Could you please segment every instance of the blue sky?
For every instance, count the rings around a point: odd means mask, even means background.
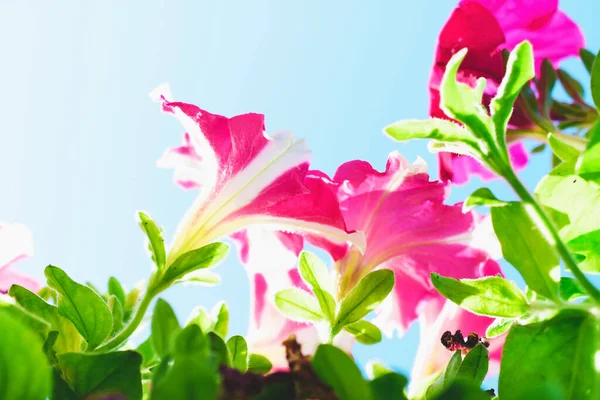
[[[426,87],[435,39],[456,1],[446,0],[360,2],[202,1],[61,2],[61,6],[43,1],[3,1],[0,5],[0,45],[4,53],[0,65],[3,95],[0,99],[0,220],[25,223],[34,231],[36,256],[22,263],[20,268],[42,278],[43,267],[49,263],[62,267],[77,280],[89,280],[101,287],[112,274],[129,286],[149,275],[150,263],[143,249],[143,237],[134,220],[136,210],[146,210],[171,234],[194,197],[172,185],[171,171],[157,169],[154,164],[165,148],[180,143],[181,128],[174,119],[161,114],[146,94],[160,83],[169,82],[177,99],[193,102],[212,112],[229,115],[252,111],[265,113],[268,131],[287,130],[306,139],[313,152],[313,167],[332,173],[339,164],[350,159],[363,159],[382,169],[388,153],[397,149],[412,161],[420,154],[430,165],[431,175],[438,175],[434,157],[427,152],[425,142],[395,143],[383,136],[382,127],[402,118],[426,118],[428,101]],[[196,304],[210,306],[222,299],[228,300],[232,314],[231,332],[244,333],[247,325],[248,283],[234,253],[218,269],[224,279],[218,288],[178,287],[164,294],[183,320]],[[415,326],[403,340],[387,340],[377,346],[357,346],[356,356],[362,362],[375,357],[405,371],[410,371],[418,334]],[[596,27],[600,6],[597,0],[569,0],[560,4],[585,30],[589,48],[596,52],[600,46],[600,28]],[[548,154],[537,155],[523,177],[531,189],[549,166]],[[468,186],[454,190],[451,201],[459,201],[482,184],[476,180]],[[586,77],[583,67],[574,59],[564,64],[577,78]],[[491,184],[498,196],[512,196],[501,182]]]

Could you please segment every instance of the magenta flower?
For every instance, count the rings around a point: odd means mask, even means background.
[[[319,178],[306,178],[311,154],[303,141],[294,139],[290,134],[282,133],[270,137],[265,134],[264,115],[250,113],[229,118],[209,113],[192,104],[172,101],[168,86],[160,86],[151,95],[155,100],[161,102],[163,111],[173,114],[182,124],[186,131],[183,145],[167,151],[159,162],[159,166],[175,168],[175,181],[185,188],[200,188],[200,194],[179,227],[167,259],[167,264],[171,263],[180,255],[252,225],[263,225],[282,230],[305,234],[308,238],[333,246],[345,246],[348,241],[363,247],[361,235],[347,231],[336,199],[325,186],[326,182]]]
[[[0,222],[0,293],[6,294],[13,284],[17,284],[34,291],[38,291],[41,287],[37,281],[32,277],[14,270],[13,264],[20,260],[33,254],[33,242],[32,235],[29,229],[21,224],[9,224]]]
[[[558,9],[558,0],[466,0],[459,3],[440,33],[435,54],[435,60],[429,82],[430,100],[430,113],[431,117],[448,118],[439,107],[440,100],[439,87],[446,66],[452,55],[463,48],[470,49],[459,70],[458,79],[465,83],[474,85],[477,79],[483,77],[487,79],[487,85],[483,103],[488,105],[504,75],[504,64],[501,52],[503,49],[512,50],[516,45],[524,40],[530,41],[534,49],[536,68],[538,72],[543,59],[548,58],[556,67],[561,60],[570,56],[576,56],[584,44],[584,38],[580,29],[568,16]],[[477,162],[465,156],[448,153],[439,153],[439,167],[440,179],[449,180],[458,184],[465,183],[471,175],[477,175],[486,181],[496,176]],[[513,167],[520,171],[527,163],[529,157],[521,144],[515,143],[509,148]],[[510,122],[513,127],[525,127],[526,122],[516,112]]]

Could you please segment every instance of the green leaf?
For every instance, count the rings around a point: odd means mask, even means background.
[[[586,148],[575,165],[575,172],[586,180],[591,181],[597,184],[600,184],[600,121],[598,121],[588,132],[590,139]]]
[[[557,77],[553,65],[548,59],[544,59],[541,65],[541,73],[539,79],[536,83],[536,86],[538,90],[538,95],[540,106],[540,110],[544,117],[550,119],[550,111],[552,103],[552,91],[555,85]]]
[[[475,207],[479,206],[483,206],[494,207],[506,205],[506,202],[497,199],[490,189],[486,188],[479,188],[470,195],[465,201],[463,205],[463,212],[469,211]]]
[[[122,286],[119,281],[115,278],[114,277],[110,277],[108,283],[108,294],[113,295],[118,299],[122,306],[125,304],[125,292]]]
[[[122,329],[123,325],[123,310],[122,303],[118,300],[116,296],[111,295],[108,300],[107,304],[112,315],[113,319],[113,325],[111,333],[111,336],[118,332]]]
[[[266,375],[272,368],[272,364],[268,358],[259,354],[250,354],[248,364],[248,371],[253,373]]]
[[[321,310],[328,320],[333,323],[335,316],[335,311],[336,305],[335,300],[331,294],[332,285],[328,270],[323,262],[314,254],[307,252],[303,252],[300,257],[299,266],[299,272],[301,277],[312,290],[319,304]]]
[[[198,326],[192,324],[183,329],[176,338],[176,344],[172,364],[169,359],[165,359],[157,371],[153,380],[153,388],[151,394],[151,400],[190,399],[215,399],[218,391],[219,379],[215,364],[210,361],[210,344],[208,338],[204,336]]]
[[[568,302],[573,300],[579,298],[587,296],[587,294],[580,285],[575,279],[566,277],[562,277],[560,281],[559,287],[561,298]]]
[[[584,103],[583,99],[584,91],[582,85],[577,81],[569,74],[565,71],[561,69],[557,69],[557,76],[562,85],[567,93],[575,102],[580,103]]]
[[[156,303],[152,317],[152,333],[151,338],[153,347],[156,353],[162,358],[163,358],[172,353],[176,337],[181,330],[180,326],[175,313],[170,305],[164,299],[158,299]]]
[[[317,321],[322,321],[325,317],[322,313],[317,299],[308,293],[298,288],[289,288],[277,292],[275,296],[275,304],[278,310],[290,319],[294,321],[302,322]]]
[[[457,279],[444,277],[435,273],[431,273],[431,280],[436,289],[445,297],[463,308],[476,314],[498,317],[517,317],[528,311],[528,305],[524,296],[516,285],[512,282],[500,277],[494,276],[484,277],[476,279]]]
[[[382,339],[382,334],[379,328],[371,323],[365,320],[361,320],[347,325],[343,328],[353,335],[358,342],[365,344],[374,344],[379,343]]]
[[[496,95],[492,100],[490,104],[491,115],[495,130],[496,140],[499,143],[505,143],[505,134],[508,121],[512,113],[514,103],[521,90],[535,75],[533,51],[531,43],[524,41],[517,45],[510,54],[506,69],[506,73],[499,87]]]
[[[475,384],[476,386],[480,386],[483,382],[488,371],[489,357],[489,351],[481,344],[479,344],[470,350],[464,358],[456,374],[455,379],[460,380],[466,380]]]
[[[589,273],[600,273],[600,230],[595,230],[579,236],[569,241],[567,244],[571,251],[582,258],[579,262],[579,266],[582,271]]]
[[[169,285],[181,279],[185,278],[185,275],[191,272],[213,266],[220,261],[227,255],[229,248],[226,244],[217,242],[205,246],[185,253],[175,260],[166,270],[163,275],[162,280],[165,285]]]
[[[448,388],[442,393],[430,399],[428,396],[427,400],[458,400],[456,399],[465,400],[490,400],[490,394],[480,389],[478,385],[473,384],[467,381],[455,380],[449,388]]]
[[[531,148],[531,153],[534,154],[540,153],[544,151],[546,147],[546,144],[544,143],[541,144],[536,146],[532,149]]]
[[[405,388],[408,382],[407,378],[397,373],[392,372],[383,375],[369,382],[369,385],[371,389],[373,400],[387,400],[391,399],[398,400],[408,400],[408,399],[405,393]]]
[[[548,142],[554,154],[562,160],[565,161],[578,157],[580,155],[580,151],[573,147],[568,143],[557,136],[549,132],[548,137]]]
[[[50,324],[47,322],[17,305],[10,304],[0,300],[0,311],[9,315],[16,321],[38,335],[40,340],[45,341],[50,329]]]
[[[554,391],[559,399],[600,399],[600,375],[597,369],[597,355],[600,350],[600,327],[597,320],[594,316],[582,311],[569,310],[560,313],[552,319],[524,326],[516,325],[512,328],[507,338],[503,349],[499,382],[499,397],[507,399],[525,399],[529,387],[554,385]]]
[[[313,368],[320,380],[332,388],[340,400],[368,400],[372,398],[369,388],[359,369],[349,356],[343,351],[331,345],[322,344],[317,349],[312,361]]]
[[[218,366],[223,365],[230,367],[232,366],[232,362],[230,353],[228,348],[222,337],[213,332],[208,332],[207,336],[210,342],[211,352],[215,359]]]
[[[140,211],[138,214],[140,226],[144,230],[149,242],[149,249],[153,260],[159,270],[164,268],[166,261],[166,255],[164,242],[161,231],[150,217],[146,214]]]
[[[453,122],[446,120],[433,118],[428,120],[406,120],[397,122],[384,128],[384,132],[393,139],[400,141],[404,141],[414,139],[427,138],[443,142],[461,142],[472,146],[476,146],[476,141],[472,134],[459,125]]]
[[[42,350],[42,342],[37,334],[32,331],[15,318],[5,307],[0,307],[0,325],[1,329],[0,352],[0,372],[1,392],[0,397],[4,399],[35,400],[45,399],[50,395],[52,382],[51,369]]]
[[[147,368],[152,367],[158,364],[160,360],[154,349],[152,345],[152,340],[150,336],[148,339],[138,346],[136,350],[142,357],[142,367]]]
[[[367,376],[371,379],[375,379],[385,374],[395,372],[378,361],[372,360],[367,362],[367,363],[365,368],[367,372]]]
[[[599,52],[594,62],[592,67],[591,78],[591,90],[593,99],[596,107],[600,114],[600,52]]]
[[[485,334],[486,338],[493,338],[501,335],[507,331],[512,327],[516,321],[514,319],[504,318],[496,318],[488,327]]]
[[[195,285],[207,287],[213,287],[217,285],[221,282],[221,276],[213,271],[209,270],[200,270],[187,274],[182,282],[187,285]]]
[[[390,270],[383,269],[369,273],[363,278],[358,283],[342,301],[340,307],[336,320],[335,330],[340,331],[344,326],[360,320],[373,310],[386,298],[393,288],[394,284],[394,273]]]
[[[504,258],[514,266],[524,278],[527,285],[532,289],[549,298],[556,299],[558,292],[557,282],[560,276],[551,276],[560,274],[559,261],[554,250],[548,243],[544,236],[532,221],[524,206],[520,203],[510,203],[503,207],[496,207],[491,209],[492,221],[495,232],[501,245]]]
[[[219,302],[213,309],[213,314],[216,314],[216,321],[214,325],[213,331],[222,338],[225,339],[227,335],[229,326],[229,311],[226,302]]]
[[[63,271],[59,268],[52,266],[47,266],[44,272],[49,286],[56,290],[58,294],[58,309],[61,315],[70,320],[75,326],[79,332],[88,341],[88,350],[92,350],[102,343],[112,331],[112,316],[110,310],[104,302],[93,290],[86,286],[79,284],[74,281]]]
[[[194,324],[198,326],[204,334],[213,331],[215,326],[215,322],[211,314],[202,306],[196,306],[192,311],[189,318],[185,325],[187,326],[191,324]]]
[[[124,315],[123,317],[124,321],[128,321],[131,317],[139,302],[141,293],[140,288],[136,287],[131,290],[127,295],[125,299],[124,307]]]
[[[139,354],[133,351],[118,351],[104,354],[93,354],[69,353],[58,356],[60,366],[65,380],[78,398],[87,398],[96,395],[121,395],[130,400],[142,400],[141,378],[140,369],[142,358]]]
[[[50,324],[51,329],[59,332],[59,335],[54,345],[54,349],[58,354],[66,352],[77,352],[82,350],[83,339],[71,321],[60,315],[58,308],[47,303],[30,291],[18,285],[12,285],[9,291],[9,295],[14,298],[17,303],[27,311]]]
[[[248,347],[245,339],[241,335],[236,335],[228,339],[227,344],[228,349],[232,359],[232,366],[242,372],[246,372],[248,368]]]
[[[587,71],[591,74],[593,65],[595,59],[595,55],[590,51],[586,49],[580,49],[579,55]]]
[[[438,378],[427,388],[426,393],[426,399],[434,398],[442,393],[451,386],[460,368],[462,361],[461,350],[454,352],[444,372],[438,376]]]

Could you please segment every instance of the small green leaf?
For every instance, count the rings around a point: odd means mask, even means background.
[[[510,331],[503,348],[499,381],[499,397],[507,399],[524,399],[532,393],[527,390],[533,387],[554,386],[553,391],[558,399],[600,399],[600,375],[597,368],[597,361],[600,348],[600,328],[597,318],[592,315],[582,311],[568,310],[561,313],[549,320],[527,325],[515,325]]]
[[[465,400],[490,400],[490,394],[480,389],[479,386],[467,381],[457,380],[452,383],[452,385],[436,396],[432,398],[427,397],[427,400],[458,400],[456,399]]]
[[[163,358],[172,353],[174,347],[174,343],[177,336],[181,329],[175,313],[170,305],[162,299],[158,299],[156,303],[152,317],[152,333],[151,338],[153,347],[156,353],[162,358]]]
[[[209,332],[207,336],[210,342],[211,353],[212,353],[216,360],[216,366],[225,365],[231,368],[232,364],[231,356],[227,345],[224,341],[220,336],[213,332]]]
[[[213,271],[209,270],[199,270],[190,273],[185,276],[182,280],[175,281],[176,284],[180,282],[186,285],[194,285],[206,287],[213,287],[217,285],[221,282],[221,276]]]
[[[141,378],[140,369],[142,358],[136,351],[118,351],[102,354],[93,354],[69,353],[58,356],[60,368],[63,372],[63,377],[71,389],[80,399],[91,398],[95,395],[120,395],[132,400],[142,400]]]
[[[569,241],[567,245],[572,251],[582,258],[579,262],[579,266],[583,272],[599,274],[600,272],[600,230],[595,230],[579,236]]]
[[[139,302],[141,293],[140,288],[135,287],[128,293],[125,299],[124,307],[124,318],[123,316],[124,321],[128,321],[131,317]]]
[[[531,148],[531,153],[533,154],[537,154],[543,152],[546,148],[546,144],[544,143],[541,144],[536,146],[532,149]]]
[[[375,360],[371,360],[367,362],[367,363],[365,368],[367,372],[367,376],[371,379],[375,379],[385,374],[394,372],[393,370],[387,367],[380,362]]]
[[[248,368],[248,347],[246,341],[242,336],[236,335],[228,339],[227,344],[228,349],[232,359],[232,366],[242,372],[245,372]]]
[[[122,303],[118,300],[116,296],[111,295],[108,300],[107,304],[111,313],[113,317],[113,327],[111,333],[113,335],[121,330],[123,326],[123,310]]]
[[[332,388],[340,400],[368,400],[372,398],[369,388],[359,369],[349,356],[343,351],[331,345],[322,344],[317,349],[312,361],[313,368],[319,379]]]
[[[360,320],[377,307],[386,298],[393,288],[394,284],[394,273],[390,270],[383,269],[369,273],[363,278],[358,283],[342,301],[340,307],[336,320],[335,330],[340,331],[344,326]]]
[[[575,165],[575,172],[586,180],[591,181],[597,184],[600,184],[600,120],[588,131],[589,141],[586,148]]]
[[[102,343],[108,336],[112,330],[112,316],[110,311],[104,302],[93,290],[86,286],[79,284],[74,281],[63,271],[59,268],[52,266],[48,266],[44,272],[49,286],[56,290],[58,294],[58,309],[61,315],[69,319],[75,326],[79,332],[88,341],[88,350],[92,350]]]
[[[226,244],[217,242],[205,246],[185,253],[177,258],[165,271],[162,280],[165,285],[169,285],[185,277],[188,273],[213,266],[220,261],[227,255],[229,248]]]
[[[114,277],[110,277],[108,283],[108,292],[110,295],[114,295],[119,301],[122,305],[126,304],[125,303],[125,292],[122,286],[119,281],[115,278]]]
[[[32,331],[15,318],[5,307],[0,307],[0,325],[1,329],[0,352],[0,372],[1,392],[0,397],[4,399],[35,400],[45,399],[50,395],[52,382],[52,371],[42,350],[42,342],[37,334]]]
[[[373,400],[387,400],[391,399],[398,400],[408,400],[408,399],[405,393],[405,388],[408,382],[407,378],[397,373],[392,372],[383,375],[369,382]]]
[[[406,120],[395,123],[384,128],[384,132],[393,139],[400,141],[404,141],[414,139],[427,138],[443,142],[462,142],[476,147],[476,141],[472,134],[459,125],[453,122],[446,120],[434,118],[427,120]]]
[[[566,277],[562,277],[560,281],[559,288],[560,294],[562,299],[566,301],[571,301],[575,299],[587,296],[587,294],[580,285],[575,279]]]
[[[593,99],[596,107],[600,114],[600,51],[595,59],[592,67],[591,78],[591,90]]]
[[[467,354],[462,361],[454,379],[461,380],[466,380],[473,383],[477,386],[480,386],[483,382],[488,371],[489,357],[489,352],[482,344],[478,344],[471,350]]]
[[[226,338],[228,332],[229,324],[229,311],[226,302],[219,302],[213,309],[213,315],[216,314],[216,321],[214,325],[213,331],[222,338]]]
[[[540,76],[536,83],[536,86],[538,90],[538,95],[540,106],[540,110],[544,117],[550,119],[550,110],[552,103],[552,91],[555,85],[557,77],[553,65],[548,59],[544,59],[541,65],[541,71]]]
[[[259,354],[250,354],[248,364],[248,371],[254,373],[266,375],[272,368],[272,364],[268,358]]]
[[[475,207],[480,206],[484,206],[493,207],[506,205],[506,202],[497,199],[490,189],[486,188],[479,188],[470,195],[465,201],[463,205],[463,212],[469,211]]]
[[[290,288],[279,291],[275,296],[275,304],[278,310],[290,319],[294,321],[302,322],[319,321],[323,320],[325,317],[322,313],[317,299],[308,293],[298,288]]]
[[[577,81],[569,74],[565,71],[561,69],[557,69],[557,76],[562,85],[567,93],[575,102],[580,103],[584,103],[583,99],[584,91],[582,85]]]
[[[198,326],[204,334],[213,331],[215,324],[215,322],[211,314],[202,306],[196,306],[192,311],[189,318],[185,325],[188,326],[191,324],[194,324]]]
[[[549,132],[548,137],[548,142],[554,154],[562,160],[564,161],[572,159],[577,157],[580,155],[580,151],[564,140],[565,136],[559,137]]]
[[[454,352],[446,368],[443,373],[439,375],[437,379],[427,388],[426,393],[426,399],[434,398],[442,393],[451,386],[454,381],[457,374],[460,368],[462,361],[461,350]]]
[[[321,310],[328,320],[332,323],[335,317],[335,309],[336,305],[335,300],[331,294],[332,285],[328,270],[323,262],[314,254],[307,252],[303,252],[300,257],[299,266],[299,273],[302,278],[312,290],[319,304]]]
[[[587,71],[591,74],[594,61],[596,56],[590,51],[582,48],[579,53],[581,59]]]
[[[524,296],[516,285],[512,282],[500,277],[494,276],[484,277],[476,279],[465,279],[459,280],[452,278],[447,278],[438,274],[432,273],[431,278],[433,284],[438,291],[445,297],[465,309],[477,314],[498,317],[518,317],[528,310],[527,302]]]
[[[501,335],[507,331],[512,327],[516,321],[514,319],[506,318],[496,318],[488,327],[485,334],[486,338],[493,338]]]
[[[0,300],[0,311],[9,315],[16,321],[38,335],[40,340],[45,341],[50,329],[50,324],[46,321],[20,307],[20,306],[4,302],[5,301]]]
[[[382,334],[379,328],[371,323],[365,320],[361,320],[347,325],[343,328],[353,335],[358,342],[365,344],[374,344],[379,343],[382,339]]]
[[[151,337],[150,337],[138,346],[136,350],[142,357],[142,368],[147,368],[155,366],[159,364],[160,360],[153,347]]]
[[[491,209],[492,221],[495,232],[501,245],[504,258],[514,266],[524,278],[527,285],[532,289],[549,298],[556,299],[558,294],[559,260],[555,253],[554,248],[550,246],[544,236],[532,221],[524,205],[512,202],[503,207],[496,207]]]
[[[140,226],[145,232],[149,242],[149,248],[153,260],[159,270],[164,268],[166,261],[166,257],[164,241],[161,231],[150,217],[146,214],[140,211],[138,214]]]

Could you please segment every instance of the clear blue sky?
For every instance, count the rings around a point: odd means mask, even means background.
[[[180,143],[181,127],[174,119],[161,114],[146,94],[158,84],[169,81],[177,99],[193,102],[215,113],[230,115],[251,111],[265,113],[268,131],[287,130],[306,139],[313,151],[313,167],[332,173],[339,164],[350,159],[365,159],[382,169],[388,153],[396,149],[412,160],[419,154],[429,163],[432,176],[438,175],[434,157],[427,153],[425,142],[395,143],[383,136],[381,128],[401,118],[426,118],[428,101],[426,87],[435,39],[456,1],[446,0],[359,2],[337,1],[132,1],[60,2],[7,0],[0,2],[0,34],[2,91],[0,112],[0,220],[25,223],[34,231],[36,255],[19,266],[41,278],[44,266],[50,263],[62,267],[77,280],[89,280],[101,287],[112,274],[129,286],[148,275],[150,263],[144,251],[142,235],[134,220],[136,210],[147,210],[171,234],[194,196],[173,186],[171,171],[155,169],[155,163],[166,147]],[[218,269],[224,279],[218,288],[177,287],[164,295],[175,307],[182,320],[197,303],[209,306],[224,298],[229,303],[233,316],[231,326],[233,333],[245,333],[247,323],[248,283],[234,253]],[[387,340],[377,346],[357,346],[356,355],[361,362],[375,357],[408,372],[413,361],[418,331],[415,326],[403,340]],[[591,50],[600,48],[600,30],[597,26],[600,4],[597,0],[562,0],[562,7],[583,27]],[[523,176],[530,188],[548,167],[548,153],[537,157]],[[458,201],[481,185],[476,181],[453,192],[452,201]],[[586,77],[582,66],[573,60],[565,64],[577,77]],[[511,196],[500,182],[492,186],[498,195]]]

